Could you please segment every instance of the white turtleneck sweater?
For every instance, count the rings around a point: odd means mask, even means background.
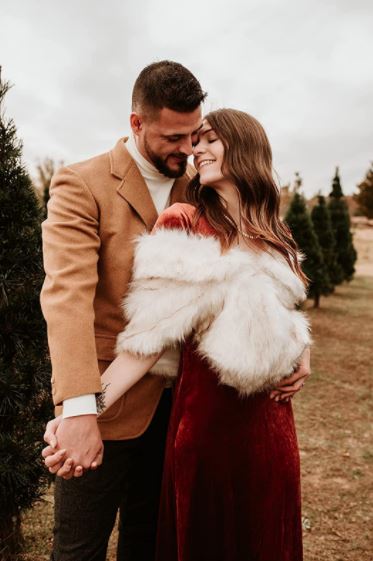
[[[162,174],[147,160],[142,155],[138,149],[134,135],[131,133],[126,143],[126,147],[129,153],[135,162],[147,186],[157,212],[160,214],[168,205],[171,190],[174,183],[175,179],[166,177]],[[87,394],[67,399],[63,401],[63,418],[81,415],[97,414],[96,399],[94,394]]]

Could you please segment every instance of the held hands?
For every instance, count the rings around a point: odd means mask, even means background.
[[[103,445],[97,423],[97,415],[84,415],[64,419],[60,416],[48,422],[44,436],[44,440],[48,445],[42,452],[46,466],[50,472],[67,479],[83,476],[84,470],[95,469],[102,463],[103,455]],[[270,398],[279,401],[288,401],[302,388],[310,373],[310,351],[308,347],[304,352],[298,367],[293,374],[282,381],[270,394]]]
[[[311,372],[310,365],[310,348],[308,347],[304,352],[298,367],[291,376],[283,380],[270,394],[270,398],[276,401],[288,401],[300,390],[301,390],[304,384]]]
[[[83,415],[64,419],[60,416],[48,422],[44,436],[44,441],[49,445],[43,449],[42,454],[46,466],[50,472],[66,479],[83,476],[84,470],[95,469],[102,463],[103,455],[103,445],[100,433],[98,428],[96,415]]]
[[[102,463],[103,453],[103,445],[97,423],[97,415],[79,415],[81,416],[63,418],[57,417],[48,423],[44,437],[45,442],[49,445],[42,452],[46,465],[50,472],[67,479],[82,476],[85,470],[94,469]],[[141,357],[122,351],[113,361],[101,376],[103,390],[102,395],[104,397],[103,410],[107,409],[143,377],[160,357],[162,353]]]

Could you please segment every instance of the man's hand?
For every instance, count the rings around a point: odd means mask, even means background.
[[[96,415],[82,415],[63,419],[57,418],[49,422],[43,439],[50,445],[43,450],[42,454],[45,459],[45,463],[51,473],[55,473],[65,479],[69,479],[74,476],[78,476],[82,475],[84,469],[93,469],[102,463],[103,453],[103,445],[97,423],[97,419]],[[59,449],[56,449],[57,444]]]
[[[303,386],[311,372],[310,367],[310,348],[307,348],[304,352],[298,367],[291,376],[283,380],[270,394],[270,398],[279,401],[287,401],[297,393]]]

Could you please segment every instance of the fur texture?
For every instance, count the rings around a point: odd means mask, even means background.
[[[181,230],[158,229],[153,235],[145,234],[138,239],[135,254],[133,281],[128,295],[124,302],[124,310],[129,323],[117,339],[117,352],[126,351],[141,355],[147,355],[176,347],[194,332],[199,351],[217,371],[221,382],[235,388],[241,393],[246,395],[272,386],[292,372],[306,346],[310,344],[309,326],[304,314],[294,308],[306,297],[303,284],[280,255],[276,253],[245,251],[235,248],[222,255],[219,240],[212,237],[204,237]],[[153,373],[177,375],[176,358],[174,372],[169,366],[166,373],[159,362],[153,369]]]

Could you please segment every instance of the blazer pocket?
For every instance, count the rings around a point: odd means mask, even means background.
[[[124,395],[116,401],[99,419],[99,423],[104,423],[113,421],[117,418],[121,416],[123,409],[125,405],[126,397],[126,395]]]

